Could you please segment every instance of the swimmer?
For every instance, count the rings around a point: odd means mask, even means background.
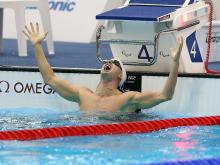
[[[41,43],[46,37],[48,33],[40,33],[39,28],[39,24],[34,25],[33,23],[30,23],[30,27],[25,26],[25,30],[23,32],[28,38],[31,42],[33,47],[36,59],[38,66],[43,78],[44,82],[50,86],[54,91],[64,98],[70,101],[76,102],[79,104],[80,110],[85,111],[93,111],[118,112],[118,111],[125,112],[135,112],[136,109],[147,109],[157,105],[161,103],[172,99],[174,93],[178,75],[179,61],[180,56],[183,44],[183,37],[178,38],[176,48],[171,48],[172,63],[169,75],[161,91],[142,91],[144,92],[128,91],[123,93],[117,89],[118,87],[123,85],[126,79],[126,72],[120,60],[115,59],[107,60],[103,65],[101,69],[100,76],[100,80],[95,91],[90,90],[86,87],[80,85],[72,84],[69,82],[56,76],[46,58],[42,47]]]

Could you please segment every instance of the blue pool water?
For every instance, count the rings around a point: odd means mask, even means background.
[[[117,164],[142,164],[155,163],[167,161],[190,160],[220,157],[220,126],[210,126],[202,127],[194,126],[192,127],[183,127],[171,128],[155,132],[144,134],[101,136],[71,137],[65,138],[48,139],[31,141],[0,141],[0,164],[12,165],[19,164],[26,165],[57,164],[86,164],[90,165]],[[58,112],[50,110],[23,108],[17,109],[0,109],[0,130],[11,130],[60,126],[69,125],[84,125],[102,123],[113,123],[126,121],[162,119],[165,118],[188,117],[191,115],[172,114],[149,112],[131,117],[130,116],[115,114],[103,114],[105,115],[95,114],[81,113],[78,111]]]

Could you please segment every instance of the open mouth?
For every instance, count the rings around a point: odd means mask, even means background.
[[[110,71],[111,69],[111,65],[112,64],[109,63],[105,64],[104,69],[104,71]]]

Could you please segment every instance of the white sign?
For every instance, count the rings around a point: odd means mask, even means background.
[[[40,108],[56,110],[63,111],[70,110],[74,110],[78,109],[78,104],[64,99],[52,90],[49,86],[44,83],[42,78],[39,72],[20,72],[0,71],[0,92],[1,108],[18,108],[23,107]],[[83,74],[61,73],[57,73],[57,77],[63,78],[69,81],[74,84],[78,84],[83,85],[87,87],[92,90],[95,90],[100,78],[98,74]],[[85,82],[94,82],[89,84]]]
[[[124,0],[49,0],[49,5],[51,16],[53,38],[55,41],[76,42],[90,42],[95,41],[95,35],[99,22],[95,19],[96,15],[111,9],[122,5]],[[3,34],[4,38],[16,38],[16,33],[14,13],[13,9],[4,9],[4,26],[3,24],[4,33]],[[34,9],[26,9],[26,23],[33,22],[40,22],[39,10]]]

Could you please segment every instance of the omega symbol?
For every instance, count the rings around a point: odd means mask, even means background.
[[[9,93],[9,83],[7,81],[3,80],[1,81],[0,82],[0,93],[4,93],[2,92],[6,93]]]

